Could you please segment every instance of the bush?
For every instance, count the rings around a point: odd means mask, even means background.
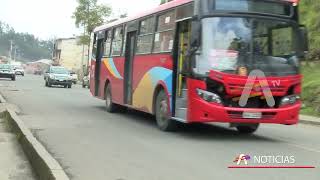
[[[302,68],[302,72],[304,76],[302,90],[302,95],[303,101],[305,105],[308,110],[308,114],[316,115],[320,115],[320,66],[320,62],[312,62],[314,63],[308,65],[304,65]]]

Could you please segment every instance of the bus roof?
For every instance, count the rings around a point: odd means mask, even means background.
[[[143,12],[136,15],[118,20],[114,22],[109,23],[95,28],[94,32],[98,32],[102,30],[108,29],[108,28],[122,24],[126,22],[130,22],[130,21],[134,20],[150,15],[172,8],[182,5],[186,4],[193,1],[194,0],[174,0],[167,3],[161,5],[157,7]]]
[[[151,15],[162,11],[182,5],[192,2],[194,0],[174,0],[167,3],[161,5],[157,7],[140,13],[133,16],[128,17],[100,26],[95,28],[94,31],[94,32],[98,32],[109,28],[115,26],[120,25],[124,23],[128,22]],[[293,3],[297,3],[301,0],[278,0],[281,1],[285,1]]]

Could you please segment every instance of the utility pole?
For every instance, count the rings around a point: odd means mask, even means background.
[[[14,50],[14,54],[13,59],[14,63],[16,61],[17,49],[18,49],[15,45]]]
[[[13,44],[13,40],[10,40],[10,52],[9,57],[10,57],[9,61],[11,62],[12,60],[12,56]]]

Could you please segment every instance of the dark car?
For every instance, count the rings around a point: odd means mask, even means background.
[[[63,86],[66,88],[71,88],[72,86],[72,79],[70,75],[70,72],[65,68],[61,66],[50,66],[48,70],[46,72],[44,76],[45,84],[45,86],[50,87],[53,85],[58,85]]]
[[[13,81],[17,80],[16,79],[15,71],[13,69],[12,65],[8,64],[0,64],[0,78],[8,78],[12,80]]]

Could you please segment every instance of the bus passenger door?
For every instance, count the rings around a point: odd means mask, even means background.
[[[186,70],[186,64],[188,59],[187,56],[187,50],[188,50],[190,46],[190,42],[191,22],[190,20],[184,20],[186,21],[179,22],[178,25],[177,35],[176,39],[178,39],[177,52],[178,54],[176,58],[177,58],[177,62],[176,67],[177,67],[176,76],[177,77],[175,81],[176,83],[176,90],[175,95],[176,99],[175,104],[175,117],[176,117],[182,120],[186,120],[187,116],[187,104],[188,96],[187,98],[188,91],[187,87],[185,74]]]
[[[136,35],[136,31],[132,31],[134,32],[128,32],[127,35],[126,47],[125,56],[125,60],[124,79],[124,104],[127,104],[132,105],[132,84],[133,66],[133,61],[135,53]]]
[[[103,43],[104,39],[98,39],[97,42],[97,49],[95,54],[96,59],[95,70],[94,75],[95,79],[94,83],[95,85],[94,89],[95,88],[94,94],[95,96],[99,96],[100,77],[101,64],[103,53]]]

